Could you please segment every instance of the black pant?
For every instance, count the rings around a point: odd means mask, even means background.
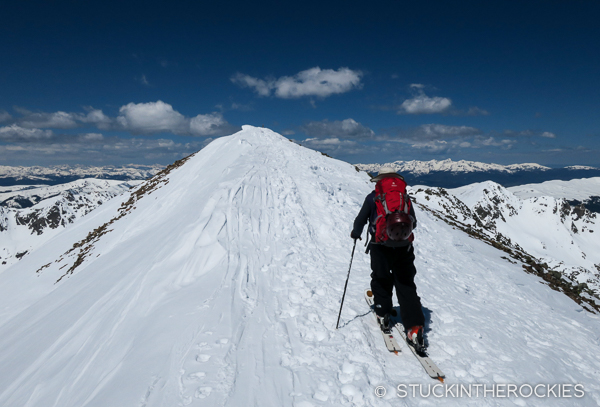
[[[372,243],[370,248],[371,264],[372,271],[371,276],[371,289],[374,295],[375,311],[380,317],[392,311],[392,291],[395,286],[400,309],[402,321],[407,330],[416,325],[424,325],[424,316],[414,280],[416,274],[414,250],[412,245],[394,248]]]

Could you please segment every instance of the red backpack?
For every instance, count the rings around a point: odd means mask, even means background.
[[[407,184],[403,179],[395,177],[385,177],[377,182],[375,188],[376,196],[374,198],[377,210],[377,217],[375,221],[375,242],[385,242],[389,240],[395,241],[410,240],[412,233],[413,223],[413,219],[410,215],[411,202],[406,191]]]

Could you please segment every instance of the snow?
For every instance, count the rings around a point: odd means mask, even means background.
[[[501,214],[494,222],[494,229],[522,247],[529,253],[554,267],[560,267],[576,274],[571,277],[579,283],[585,282],[599,290],[598,274],[600,263],[600,236],[597,232],[600,226],[596,215],[588,212],[582,216],[575,213],[563,199],[576,195],[582,197],[597,186],[600,177],[580,180],[568,181],[554,181],[537,185],[531,184],[522,187],[506,188],[492,182],[479,183],[448,190],[449,193],[457,197],[472,210],[482,208],[494,213]],[[533,189],[538,192],[532,194]]]
[[[416,176],[426,175],[432,172],[442,171],[446,172],[457,173],[488,172],[492,171],[496,172],[513,173],[521,171],[545,171],[551,168],[532,163],[515,164],[509,165],[492,164],[464,160],[454,161],[450,159],[444,160],[440,160],[420,161],[416,160],[408,161],[396,161],[392,163],[380,164],[356,164],[361,170],[371,172],[378,172],[381,167],[385,166],[394,168],[398,172],[402,173],[406,172]]]
[[[0,165],[0,181],[9,179],[25,181],[29,182],[34,181],[44,184],[49,182],[53,183],[58,179],[63,177],[72,178],[112,178],[124,180],[133,180],[146,179],[155,174],[164,167],[160,165],[137,165],[131,164],[123,166],[104,166],[100,167],[88,166],[81,166],[59,165],[48,167],[33,166],[29,167],[17,166],[4,166]]]
[[[118,196],[70,226],[0,275],[0,405],[37,406],[385,406],[399,405],[393,389],[400,384],[434,384],[408,349],[398,356],[387,352],[373,317],[368,314],[362,291],[369,285],[369,260],[358,242],[339,329],[334,330],[353,243],[348,234],[366,194],[373,189],[366,174],[345,163],[299,146],[270,130],[246,126],[237,134],[216,140],[171,172],[150,192],[140,197],[127,212],[119,211],[128,196]],[[554,291],[516,265],[501,259],[503,253],[450,227],[417,205],[416,255],[417,285],[425,309],[430,356],[446,374],[448,383],[583,384],[586,396],[580,399],[526,398],[405,398],[404,405],[431,405],[438,401],[450,406],[543,405],[599,405],[600,329],[597,315],[588,313],[564,295]],[[65,271],[75,264],[78,251],[62,254],[112,218],[108,231],[93,242],[83,262],[69,276]],[[387,396],[377,398],[375,386],[387,387]]]
[[[34,186],[22,186],[0,187],[0,247],[0,273],[9,266],[18,261],[18,256],[30,253],[45,242],[51,239],[62,229],[71,223],[87,214],[103,203],[141,183],[141,181],[126,181],[106,180],[89,178],[53,186],[40,185]],[[24,202],[32,206],[21,208]]]
[[[508,190],[517,196],[524,199],[534,197],[547,196],[557,198],[562,198],[570,200],[576,200],[583,201],[593,196],[600,196],[600,177],[594,177],[590,178],[576,179],[570,181],[554,180],[536,184],[527,184],[508,188]]]

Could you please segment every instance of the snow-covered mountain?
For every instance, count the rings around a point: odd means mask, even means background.
[[[441,219],[417,197],[416,261],[418,290],[425,308],[430,355],[446,374],[447,386],[507,384],[579,384],[586,394],[581,398],[555,398],[544,386],[537,392],[550,397],[457,397],[409,396],[399,400],[394,390],[399,384],[434,385],[405,346],[401,356],[386,352],[379,330],[362,297],[370,275],[368,256],[356,249],[339,330],[335,326],[353,244],[348,233],[365,197],[372,189],[368,176],[354,167],[302,147],[267,129],[245,126],[240,133],[215,140],[198,153],[171,166],[127,194],[112,199],[61,232],[0,275],[0,405],[15,406],[352,406],[432,405],[433,401],[452,406],[563,405],[597,406],[600,401],[600,327],[597,314],[587,311],[562,293],[550,289],[539,276],[523,272],[522,263],[483,239],[477,239]],[[388,389],[381,399],[375,393],[376,385]]]
[[[600,218],[582,206],[572,207],[566,199],[542,195],[520,197],[498,184],[490,181],[454,189],[445,190],[441,188],[415,187],[414,198],[436,214],[455,226],[506,251],[512,259],[522,262],[526,270],[537,274],[578,301],[588,304],[583,307],[600,309],[600,232]],[[536,187],[531,185],[522,190],[531,191]],[[540,191],[547,186],[539,186]],[[593,180],[585,185],[594,184]]]
[[[447,160],[415,161],[399,161],[383,164],[355,164],[359,169],[371,173],[377,173],[382,166],[390,166],[405,177],[409,184],[415,184],[452,188],[490,180],[501,184],[506,187],[514,186],[529,183],[538,183],[550,180],[569,180],[577,178],[600,176],[600,169],[587,166],[573,166],[562,168],[551,168],[532,163],[505,165],[483,163],[463,160],[457,161]]]
[[[32,251],[43,243],[50,239],[62,229],[114,197],[141,183],[141,181],[122,181],[91,179],[85,179],[54,186],[24,186],[0,187],[0,272]]]
[[[547,196],[561,199],[565,199],[573,206],[577,206],[582,204],[589,210],[593,212],[600,213],[600,177],[576,179],[568,181],[562,181],[558,180],[548,181],[538,184],[527,184],[508,188],[511,192],[521,198],[525,198]]]
[[[35,166],[31,167],[22,167],[0,166],[0,186],[29,185],[43,184],[48,185],[55,185],[74,181],[80,179],[89,178],[119,180],[144,180],[149,178],[165,167],[158,165],[139,165],[115,166],[104,166],[100,167],[88,166],[73,166],[65,165],[46,167]]]
[[[465,173],[478,172],[489,172],[494,171],[508,173],[515,173],[521,171],[546,171],[551,169],[551,168],[532,163],[507,165],[491,164],[464,160],[454,161],[450,159],[445,160],[417,161],[418,160],[406,161],[397,161],[383,165],[395,168],[397,172],[404,173],[409,173],[415,176],[423,175],[435,172]],[[377,173],[382,166],[381,164],[357,164],[360,170]]]

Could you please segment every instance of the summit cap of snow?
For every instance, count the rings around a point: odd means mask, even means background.
[[[401,175],[397,174],[396,170],[393,168],[388,166],[384,166],[382,167],[381,167],[377,176],[372,178],[370,182],[376,182],[386,177],[394,177],[402,179],[404,179]]]

